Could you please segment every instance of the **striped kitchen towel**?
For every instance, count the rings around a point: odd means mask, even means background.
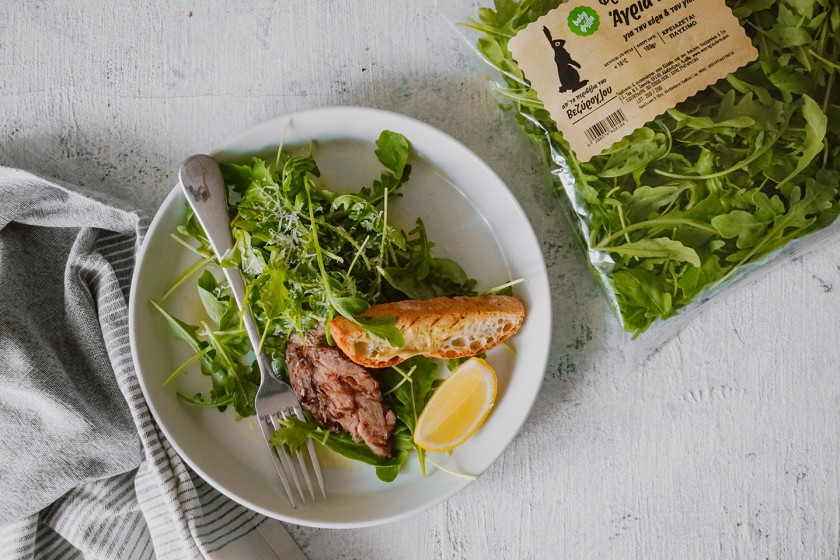
[[[74,188],[18,170],[0,167],[0,559],[89,558],[115,559],[264,558],[300,559],[304,557],[282,525],[228,500],[189,470],[159,431],[144,400],[133,366],[128,337],[127,298],[134,260],[144,233],[143,218],[100,196],[84,195]]]

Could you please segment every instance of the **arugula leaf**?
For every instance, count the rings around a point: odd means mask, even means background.
[[[387,192],[389,196],[400,196],[395,192],[410,178],[411,165],[407,163],[410,155],[411,145],[406,138],[398,133],[386,130],[382,132],[376,143],[377,147],[376,156],[386,169],[370,188],[364,188],[359,191],[359,196],[367,201],[372,205],[378,204],[384,200]]]
[[[667,137],[661,133],[656,133],[650,128],[642,127],[615,144],[603,154],[609,156],[602,167],[598,172],[599,176],[605,178],[617,177],[633,173],[643,169],[653,161],[662,157],[667,151]]]
[[[216,279],[211,272],[205,270],[198,281],[198,292],[203,305],[208,314],[217,324],[221,323],[229,307],[229,301],[222,301],[217,294],[218,286]]]
[[[402,362],[399,366],[388,368],[380,374],[380,382],[399,421],[404,425],[406,432],[404,436],[417,451],[421,467],[421,471],[425,476],[425,451],[413,443],[413,436],[417,421],[433,391],[437,370],[437,366],[435,362],[423,356],[416,356]]]
[[[224,342],[210,332],[205,324],[203,330],[207,336],[207,341],[199,339],[199,328],[180,321],[152,300],[152,305],[162,314],[173,333],[180,339],[187,343],[194,352],[201,355],[201,371],[212,379],[213,386],[206,401],[199,395],[191,397],[181,396],[190,403],[206,407],[217,407],[223,411],[228,404],[232,404],[240,416],[254,415],[254,400],[259,381],[259,373],[255,365],[244,365],[235,360],[233,356],[235,352],[243,352],[243,335],[234,335]],[[208,351],[208,345],[213,348]]]
[[[728,214],[724,214],[716,216],[711,220],[712,225],[717,229],[721,237],[728,239],[737,237],[736,246],[740,249],[754,247],[772,220],[762,220],[757,213],[752,213],[740,210],[734,210]]]
[[[406,238],[407,259],[402,266],[381,267],[377,270],[391,287],[412,299],[429,299],[435,297],[458,295],[474,295],[473,290],[475,283],[454,260],[434,257],[430,253],[435,244],[428,240],[423,222],[418,218],[415,225]]]
[[[688,262],[693,265],[699,267],[700,263],[699,257],[694,249],[687,247],[680,242],[669,238],[662,237],[651,239],[643,239],[639,241],[626,243],[621,245],[608,247],[598,247],[603,251],[633,257],[662,258]]]
[[[197,335],[197,327],[184,323],[173,316],[168,312],[159,304],[153,300],[149,301],[155,309],[161,313],[175,336],[187,343],[194,352],[199,352],[203,346]]]
[[[190,404],[203,408],[218,408],[222,411],[233,402],[234,398],[232,395],[216,396],[209,399],[204,399],[200,393],[198,393],[192,396],[187,396],[180,392],[176,392],[179,398]]]
[[[277,446],[287,445],[292,452],[297,451],[310,439],[348,458],[379,467],[398,467],[406,461],[399,453],[392,457],[381,457],[373,453],[364,442],[355,442],[347,432],[333,432],[319,425],[310,414],[306,413],[306,421],[291,416],[286,420],[279,420],[280,428],[270,437],[269,444]]]
[[[397,179],[402,178],[408,159],[410,146],[407,140],[403,135],[386,130],[381,133],[376,143],[377,147],[376,154],[378,159],[386,168],[390,170]]]
[[[370,306],[366,301],[359,297],[334,297],[330,300],[334,307],[340,314],[353,320],[353,316],[366,311]]]
[[[248,231],[241,229],[235,229],[233,249],[222,259],[221,265],[228,268],[239,267],[242,272],[248,277],[254,278],[258,276],[266,266],[266,261],[261,251],[256,250],[252,243],[252,236]]]
[[[391,346],[399,348],[405,346],[405,340],[402,332],[396,327],[397,317],[389,316],[359,316],[354,319],[361,326],[376,340],[386,340]]]
[[[691,267],[680,277],[678,287],[680,292],[677,306],[691,301],[699,295],[706,286],[712,284],[716,279],[720,278],[722,269],[719,256],[712,253],[704,258],[700,267]]]
[[[802,147],[801,155],[798,160],[796,166],[790,174],[778,183],[777,188],[781,189],[788,181],[792,179],[806,168],[811,162],[823,149],[824,145],[823,141],[826,135],[827,127],[827,118],[817,103],[810,96],[802,95],[802,115],[805,121],[805,135]]]

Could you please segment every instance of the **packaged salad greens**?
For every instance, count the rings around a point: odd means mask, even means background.
[[[591,266],[634,345],[654,347],[671,336],[706,301],[758,271],[798,253],[837,229],[836,219],[840,206],[840,9],[836,0],[725,0],[757,52],[755,59],[673,106],[592,157],[578,158],[532,85],[541,77],[524,74],[509,45],[522,30],[561,5],[558,0],[497,0],[493,3],[438,0],[438,8],[494,71],[495,88],[503,98],[502,108],[511,109],[519,124],[544,154],[556,190],[564,199]],[[624,26],[628,57],[643,56],[645,28],[659,30],[646,39],[667,50],[669,35],[695,25],[690,17],[675,13],[693,0],[593,0],[576,12],[577,35],[590,34],[595,27]],[[580,74],[581,65],[570,57],[554,30],[542,28],[556,51],[561,90],[596,85],[598,76]],[[669,71],[652,76],[668,90]],[[684,53],[673,52],[674,61],[680,62]],[[589,16],[599,7],[600,21]],[[602,126],[609,127],[616,122],[604,120]]]

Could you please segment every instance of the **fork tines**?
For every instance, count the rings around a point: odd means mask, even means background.
[[[306,505],[306,497],[295,464],[291,457],[291,451],[285,446],[275,446],[275,450],[272,454],[277,470],[289,499],[293,508],[296,507],[295,499],[288,480],[290,474],[302,502]],[[266,423],[270,427],[269,432],[285,429],[278,422],[278,418],[286,422],[291,414],[304,421],[303,413],[298,409],[289,409],[275,414],[267,415],[264,419]],[[299,449],[293,453],[297,458],[297,462],[312,500],[316,499],[306,459],[302,451]],[[311,440],[307,440],[308,455],[317,479],[323,497],[326,497],[325,488],[320,465]]]

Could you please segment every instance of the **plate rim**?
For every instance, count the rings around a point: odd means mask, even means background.
[[[199,476],[219,492],[242,506],[271,518],[300,525],[322,528],[354,528],[371,527],[406,519],[441,504],[471,484],[473,480],[464,479],[428,502],[385,517],[357,522],[344,522],[326,521],[292,515],[267,509],[240,496],[210,475],[185,452],[160,417],[146,384],[138,358],[139,352],[136,321],[138,307],[136,289],[150,245],[149,240],[164,218],[164,210],[170,207],[181,194],[177,182],[157,209],[144,235],[143,243],[136,255],[128,304],[129,339],[132,355],[132,361],[144,399],[155,424],[178,455]],[[247,153],[230,147],[242,143],[260,128],[316,115],[327,116],[331,113],[356,114],[360,116],[372,113],[395,122],[404,121],[432,135],[445,138],[476,165],[495,178],[503,188],[502,193],[508,200],[510,204],[506,210],[515,212],[525,228],[525,233],[534,244],[539,255],[538,274],[545,279],[545,294],[547,306],[544,311],[549,328],[544,335],[544,350],[538,360],[542,377],[528,396],[528,402],[519,403],[528,410],[519,420],[512,435],[486,468],[492,466],[514,441],[529,417],[544,381],[551,347],[552,312],[550,283],[543,253],[532,224],[515,196],[508,186],[489,165],[464,144],[449,134],[421,120],[399,113],[371,107],[357,106],[329,106],[301,110],[283,114],[258,122],[235,134],[207,154],[215,157],[224,152]]]

